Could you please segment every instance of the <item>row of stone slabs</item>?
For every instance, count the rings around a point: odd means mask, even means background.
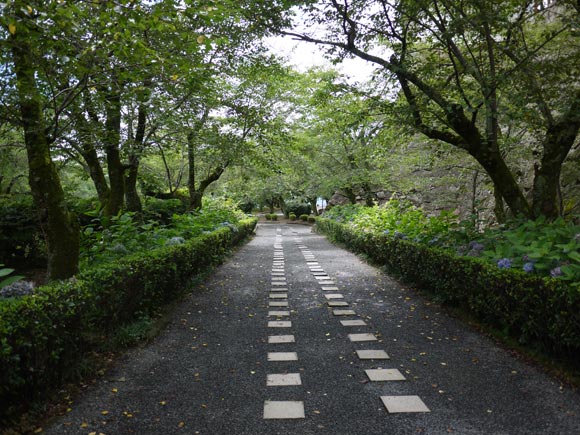
[[[271,290],[268,298],[270,308],[288,307],[288,290],[284,267],[284,256],[280,231],[278,230],[274,247],[274,257],[271,280]],[[266,400],[264,404],[263,419],[298,419],[305,418],[304,403],[300,401],[276,401]],[[283,373],[281,374],[267,374],[266,385],[270,387],[299,386],[303,384],[299,373]],[[268,352],[267,360],[271,362],[284,361],[298,361],[298,352]],[[268,335],[268,344],[291,344],[296,342],[294,335],[289,334],[285,335]],[[268,321],[268,328],[292,328],[292,322],[287,320]],[[290,316],[290,310],[270,310],[267,315],[282,318]]]
[[[381,400],[389,413],[404,413],[431,412],[418,396],[381,396]],[[323,291],[340,291],[336,284],[320,266],[312,252],[298,238],[294,240],[301,251],[314,277],[319,283]],[[365,373],[371,382],[392,381],[405,381],[405,377],[396,369],[382,369],[366,369]],[[385,360],[390,358],[384,350],[364,349],[366,350],[356,350],[359,359],[370,359]],[[339,293],[324,293],[329,307],[348,306],[348,302],[342,301],[343,295]],[[370,333],[347,334],[351,342],[371,342],[379,340],[374,334]],[[366,322],[360,318],[355,320],[341,320],[341,324],[346,327],[367,326]],[[334,309],[333,314],[337,316],[356,316],[356,311],[349,309]]]

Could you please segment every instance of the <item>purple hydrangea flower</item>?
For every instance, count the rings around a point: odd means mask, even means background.
[[[498,268],[503,269],[509,269],[511,266],[511,260],[507,258],[503,258],[498,261],[497,260],[497,264]]]
[[[529,273],[533,272],[535,268],[534,263],[530,262],[528,262],[523,265],[523,270],[528,273]]]
[[[562,272],[560,267],[556,267],[550,271],[550,275],[555,278],[563,275],[563,272]]]
[[[484,249],[484,245],[475,241],[471,241],[469,244],[469,249],[476,251],[481,251]]]

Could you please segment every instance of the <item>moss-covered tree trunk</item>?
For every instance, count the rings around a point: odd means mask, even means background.
[[[533,186],[533,213],[535,217],[544,216],[551,218],[557,218],[561,213],[559,205],[558,192],[560,180],[561,168],[577,137],[580,130],[580,92],[577,92],[572,104],[557,122],[548,127],[543,143],[543,152],[540,164],[535,167],[535,174]]]
[[[29,182],[35,204],[41,215],[41,220],[46,236],[48,256],[47,274],[49,280],[70,278],[78,271],[79,253],[79,226],[75,216],[68,211],[58,173],[50,155],[50,141],[47,135],[45,122],[42,110],[42,100],[35,81],[35,67],[32,62],[31,50],[24,37],[20,37],[21,32],[18,28],[16,33],[9,38],[9,42],[12,53],[16,78],[22,125],[24,130],[29,170]]]
[[[123,208],[125,191],[125,169],[122,163],[119,150],[120,142],[121,112],[121,99],[119,90],[114,90],[107,95],[105,102],[106,106],[105,137],[104,141],[109,179],[110,191],[109,198],[104,209],[104,215],[108,217],[116,215]]]

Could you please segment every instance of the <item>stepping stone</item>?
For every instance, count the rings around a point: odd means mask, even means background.
[[[421,399],[417,396],[381,396],[381,399],[386,408],[389,413],[408,413],[431,412]]]
[[[290,311],[280,311],[272,310],[268,312],[268,316],[278,316],[282,317],[286,316],[290,316]]]
[[[337,284],[333,281],[319,281],[319,284],[322,285],[334,285]]]
[[[271,328],[289,328],[292,326],[292,322],[290,321],[268,321],[268,327]]]
[[[272,285],[275,286],[285,286],[288,284],[285,282],[272,282]]]
[[[357,356],[358,354],[359,359],[364,360],[375,360],[390,359],[390,358],[387,353],[383,350],[356,350]]]
[[[271,271],[274,272],[279,272],[284,273],[284,269],[283,267],[281,268],[272,268]]]
[[[275,287],[270,289],[271,292],[288,292],[288,288],[286,287]]]
[[[267,356],[267,360],[270,361],[297,361],[298,357],[297,352],[268,352]]]
[[[324,269],[321,267],[310,267],[311,272],[316,273],[324,272]]]
[[[295,336],[293,335],[276,335],[272,336],[268,336],[268,344],[272,344],[291,343],[295,343]]]
[[[299,373],[290,373],[286,374],[267,374],[267,386],[296,386],[301,385],[301,378]]]
[[[351,342],[362,342],[373,341],[377,341],[377,337],[374,334],[370,333],[361,333],[357,334],[348,334],[348,336]]]
[[[329,294],[325,294],[324,296],[327,300],[336,299],[343,299],[343,295],[341,294],[335,293],[331,293]]]
[[[356,315],[356,312],[353,310],[346,310],[336,309],[332,311],[335,316],[343,316],[352,315]]]
[[[322,271],[319,272],[317,271],[313,272],[312,271],[312,275],[316,277],[317,276],[327,276],[328,278],[328,274],[326,272]]]
[[[307,265],[312,266],[318,266],[319,264],[319,263],[315,261],[313,262],[307,262]]]
[[[365,371],[370,381],[374,382],[385,381],[402,381],[407,379],[402,375],[400,371],[396,369],[367,369]]]
[[[315,279],[320,280],[328,280],[331,278],[327,275],[315,275]]]
[[[346,307],[350,305],[347,302],[343,301],[328,301],[327,303],[329,307]]]
[[[286,293],[270,293],[269,296],[270,299],[286,299],[288,298],[288,294]]]
[[[273,276],[271,277],[272,281],[286,281],[286,278],[282,276]]]
[[[367,324],[362,320],[341,320],[340,323],[344,326],[366,326]]]
[[[322,286],[322,290],[325,291],[337,291],[340,289],[336,286]]]
[[[272,307],[287,307],[289,306],[288,301],[269,301],[269,306]]]

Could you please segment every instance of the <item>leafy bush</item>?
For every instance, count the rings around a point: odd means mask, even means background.
[[[141,222],[135,218],[135,213],[127,212],[111,218],[108,226],[104,229],[97,218],[94,223],[83,228],[81,234],[81,268],[91,265],[107,263],[137,252],[160,248],[168,244],[174,244],[176,240],[180,238],[185,240],[196,237],[205,232],[209,232],[224,226],[235,228],[235,224],[246,218],[245,214],[237,208],[236,204],[230,201],[209,199],[201,210],[182,214],[174,214],[169,225],[161,225],[156,221]]]
[[[314,216],[308,216],[308,219],[307,219],[309,223],[315,223],[316,221],[316,217]]]
[[[143,220],[148,221],[152,220],[164,225],[170,224],[173,215],[185,213],[187,207],[185,203],[179,199],[160,199],[148,197],[143,209]]]
[[[291,212],[288,216],[291,221],[296,221],[297,217],[296,214],[292,213]]]
[[[301,214],[299,218],[300,220],[305,222],[308,221],[309,215],[305,214]]]
[[[317,228],[334,240],[345,244],[356,252],[364,253],[377,263],[385,265],[392,271],[421,287],[434,292],[440,301],[464,307],[485,322],[495,326],[523,342],[539,344],[556,353],[573,355],[580,353],[580,291],[565,281],[531,274],[519,270],[501,269],[495,264],[486,263],[484,259],[458,256],[451,251],[395,237],[389,234],[365,232],[353,226],[328,219],[317,219]]]
[[[310,215],[311,211],[311,207],[310,204],[299,201],[291,200],[293,201],[287,201],[284,208],[286,216],[289,216],[291,212],[297,216],[304,214]]]
[[[268,221],[272,220],[272,215],[270,214],[265,214],[265,216],[266,220],[270,220]]]
[[[279,220],[278,219],[278,215],[274,213],[273,213],[268,216],[270,216],[270,220],[275,221]]]
[[[0,201],[0,258],[6,263],[13,264],[26,262],[28,264],[43,264],[46,260],[46,249],[41,229],[37,211],[33,204],[31,196],[17,197],[2,198]]]
[[[0,420],[15,415],[24,406],[70,378],[81,358],[89,352],[101,349],[120,328],[125,328],[119,339],[125,342],[134,339],[146,329],[146,319],[155,316],[162,305],[181,296],[193,277],[221,260],[230,246],[237,244],[255,228],[256,219],[246,219],[238,223],[236,232],[225,226],[177,245],[134,254],[108,264],[83,271],[75,279],[55,283],[35,289],[35,295],[9,299],[0,302],[0,402],[6,405],[0,409]]]
[[[0,290],[4,287],[14,283],[25,277],[17,275],[9,276],[9,275],[13,273],[15,269],[7,268],[3,268],[4,264],[0,264]]]

